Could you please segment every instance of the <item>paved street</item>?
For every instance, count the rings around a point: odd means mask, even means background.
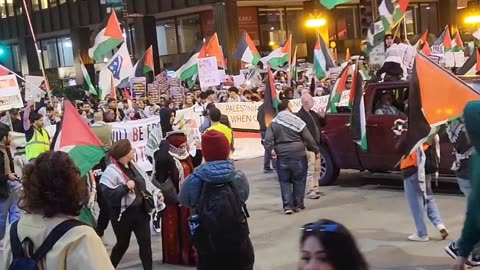
[[[430,236],[432,240],[428,243],[414,243],[406,241],[406,237],[414,231],[413,223],[407,209],[400,180],[364,179],[360,173],[344,172],[336,186],[322,188],[328,195],[316,201],[307,200],[307,211],[291,216],[285,216],[281,210],[280,191],[274,174],[264,174],[261,170],[261,158],[237,162],[237,168],[242,169],[249,177],[251,193],[248,205],[251,216],[250,221],[251,235],[255,249],[256,259],[255,269],[262,270],[291,270],[296,269],[299,252],[299,229],[301,225],[322,218],[332,219],[342,223],[352,230],[362,250],[373,269],[424,269],[439,270],[450,269],[452,261],[442,250],[449,241],[440,241],[440,234],[429,223]],[[452,239],[458,236],[463,221],[464,205],[463,197],[456,192],[456,185],[442,182],[436,196],[444,222],[450,230]],[[138,255],[138,246],[133,238],[119,269],[142,269]],[[161,265],[161,241],[159,236],[153,236],[155,269],[194,269],[172,266]],[[113,245],[115,238],[109,228],[107,239],[109,250]]]
[[[415,230],[404,199],[400,180],[364,179],[360,173],[343,173],[338,185],[322,189],[329,194],[316,201],[307,201],[308,211],[291,216],[285,216],[281,210],[280,192],[275,174],[264,174],[261,170],[261,158],[237,162],[237,168],[242,169],[248,176],[250,182],[251,194],[248,205],[251,216],[250,221],[251,235],[255,249],[256,259],[255,270],[291,270],[296,269],[299,256],[299,238],[301,225],[322,218],[332,219],[342,223],[352,230],[373,269],[419,269],[440,270],[449,269],[453,261],[444,253],[443,248],[449,241],[440,241],[440,234],[429,224],[431,241],[427,243],[414,243],[406,241],[406,237]],[[457,237],[463,221],[464,201],[462,196],[456,192],[456,185],[442,182],[436,196],[442,216],[451,233],[450,239]],[[142,269],[138,256],[138,249],[134,239],[119,269]],[[156,269],[189,269],[189,268],[166,266],[161,265],[161,242],[159,237],[154,237],[154,257]],[[109,233],[109,242],[114,243],[114,237]]]

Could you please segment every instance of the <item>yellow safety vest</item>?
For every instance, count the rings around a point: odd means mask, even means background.
[[[50,150],[50,139],[48,133],[45,129],[42,128],[41,131],[37,130],[38,129],[31,127],[34,129],[34,133],[31,139],[31,140],[26,143],[26,157],[29,161],[36,158],[41,154]]]

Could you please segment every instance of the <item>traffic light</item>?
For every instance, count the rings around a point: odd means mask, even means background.
[[[373,14],[374,7],[373,3],[374,4],[372,0],[361,0],[359,1],[360,7],[360,14],[361,34],[362,38],[366,38],[367,36],[370,25],[374,22],[374,12]]]

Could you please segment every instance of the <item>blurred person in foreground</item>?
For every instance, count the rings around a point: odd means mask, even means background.
[[[301,257],[298,270],[368,270],[369,268],[355,241],[354,237],[350,233],[347,228],[340,224],[330,220],[320,220],[316,222],[304,225],[301,229],[302,233],[300,241],[300,247]]]
[[[87,187],[81,179],[80,174],[72,159],[65,152],[48,152],[39,156],[34,162],[27,165],[24,170],[25,174],[23,180],[23,190],[20,195],[19,207],[27,212],[19,220],[13,224],[5,242],[4,259],[0,269],[8,269],[14,258],[12,252],[12,241],[18,241],[24,243],[22,251],[27,252],[30,246],[35,252],[55,228],[63,227],[67,229],[65,233],[57,236],[58,240],[37,265],[41,269],[47,270],[62,269],[97,269],[114,270],[104,245],[93,229],[89,226],[74,220],[80,213],[82,206],[88,199]]]
[[[258,120],[261,135],[262,145],[264,145],[264,141],[266,133],[267,128],[265,120],[265,111],[264,107],[265,103],[263,103],[258,107],[257,116],[257,122]],[[276,163],[273,159],[272,161],[271,151],[265,148],[264,155],[263,169],[264,173],[268,173],[273,172],[276,168]],[[265,88],[260,88],[259,91],[262,98],[263,99],[264,98]]]
[[[464,115],[465,127],[471,143],[475,148],[476,152],[471,158],[470,164],[471,172],[471,191],[468,203],[466,216],[461,236],[457,244],[458,252],[458,256],[454,270],[466,269],[465,266],[470,264],[468,259],[472,252],[475,246],[480,240],[480,215],[478,214],[480,210],[480,156],[479,152],[480,148],[480,128],[478,124],[480,120],[480,101],[471,101],[465,106]]]

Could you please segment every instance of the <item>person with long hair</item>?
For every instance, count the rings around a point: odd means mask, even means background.
[[[163,212],[162,223],[162,242],[163,262],[169,264],[191,266],[196,265],[196,253],[191,238],[188,222],[188,218],[191,214],[191,209],[180,205],[178,201],[178,194],[181,190],[185,179],[193,172],[195,165],[190,155],[187,148],[187,136],[181,131],[167,132],[165,139],[160,143],[159,150],[154,153],[154,178],[160,185],[160,187],[164,194],[166,207]]]
[[[24,244],[23,251],[26,255],[30,247],[37,250],[55,228],[64,227],[70,224],[69,229],[54,245],[40,261],[37,266],[41,269],[71,269],[75,270],[86,269],[98,269],[113,270],[108,254],[101,240],[93,228],[74,219],[80,214],[81,207],[88,201],[87,187],[80,177],[80,173],[72,160],[67,153],[50,151],[42,154],[32,162],[25,165],[22,185],[24,190],[20,191],[19,207],[26,212],[20,219],[12,225],[10,233],[6,235],[4,259],[0,265],[0,269],[8,269],[14,258],[12,251],[12,242],[18,241],[18,245]],[[77,224],[72,227],[72,223]]]
[[[313,223],[306,224],[301,228],[302,232],[300,243],[300,249],[301,255],[298,270],[367,270],[368,266],[353,237],[346,227],[340,224],[330,220],[323,219]]]
[[[127,250],[129,245],[132,232],[135,234],[139,247],[139,252],[144,270],[152,270],[152,256],[150,226],[150,213],[156,205],[161,205],[157,202],[163,201],[163,196],[159,189],[154,186],[159,186],[151,182],[150,177],[133,161],[135,153],[129,140],[125,139],[116,142],[111,145],[108,152],[112,162],[107,168],[100,179],[100,188],[102,193],[110,208],[110,214],[111,222],[117,241],[110,256],[112,264],[117,267],[120,261]]]

